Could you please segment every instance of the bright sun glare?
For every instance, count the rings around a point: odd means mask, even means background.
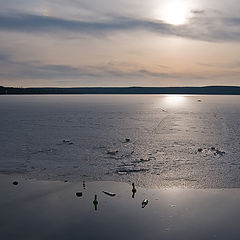
[[[166,95],[163,100],[164,103],[168,106],[179,106],[183,104],[184,104],[185,100],[186,100],[186,96],[184,95]]]
[[[189,10],[187,5],[186,2],[180,1],[172,1],[174,2],[170,2],[163,8],[162,15],[161,19],[167,23],[175,25],[179,25],[183,24],[187,21]]]

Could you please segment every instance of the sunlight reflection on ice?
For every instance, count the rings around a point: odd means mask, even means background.
[[[163,100],[164,104],[166,104],[168,106],[179,106],[183,104],[186,100],[186,95],[166,95]]]

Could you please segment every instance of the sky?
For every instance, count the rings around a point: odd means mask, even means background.
[[[179,86],[240,85],[240,7],[239,0],[114,0],[0,0],[0,85],[4,86],[25,87],[34,87],[51,86],[55,87],[114,86]]]

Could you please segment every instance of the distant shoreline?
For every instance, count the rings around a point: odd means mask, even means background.
[[[23,95],[46,94],[188,94],[211,95],[240,95],[240,87],[236,86],[216,86],[194,87],[86,87],[62,88],[52,87],[30,88],[24,88],[6,87],[0,86],[0,95]]]

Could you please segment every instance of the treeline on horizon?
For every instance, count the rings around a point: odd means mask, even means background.
[[[92,87],[62,88],[52,87],[30,88],[24,88],[8,87],[0,86],[0,95],[13,94],[200,94],[233,95],[240,95],[240,87],[236,86],[216,86],[194,87]]]

